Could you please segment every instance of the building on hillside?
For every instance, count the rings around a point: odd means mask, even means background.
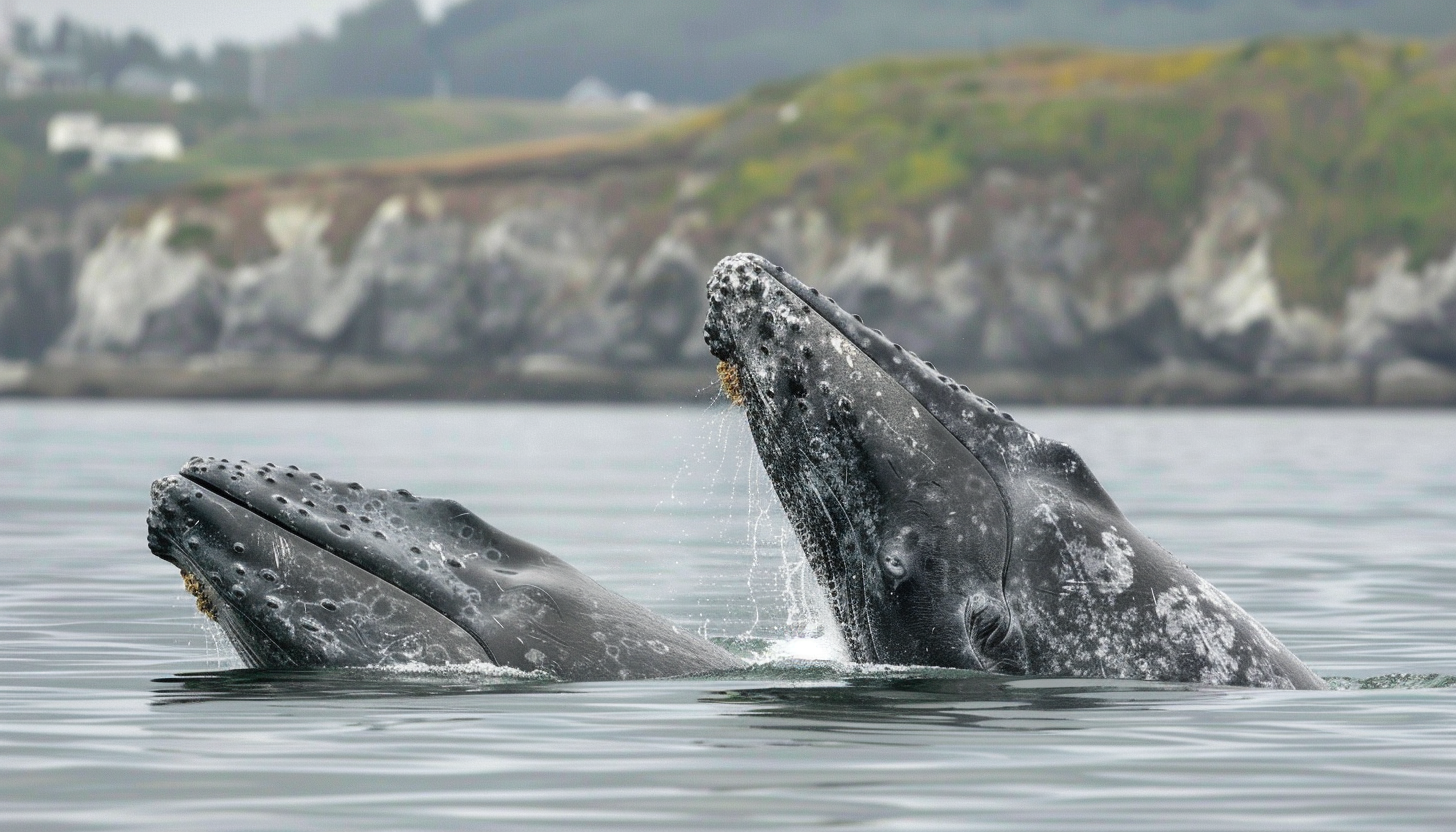
[[[140,64],[131,64],[123,69],[112,82],[112,89],[119,93],[141,97],[169,99],[180,103],[190,101],[196,98],[198,93],[197,85],[189,79],[166,74],[152,67]]]
[[[69,92],[89,89],[94,85],[89,85],[84,75],[82,62],[78,56],[67,54],[24,55],[7,49],[0,57],[0,71],[3,71],[5,93],[10,97],[18,97],[47,92]]]
[[[656,101],[649,93],[639,90],[634,90],[619,96],[614,88],[598,77],[588,76],[577,83],[567,92],[563,100],[566,105],[572,107],[605,108],[622,107],[630,110],[643,112],[655,109]]]
[[[607,107],[614,106],[618,100],[616,91],[611,86],[601,79],[594,76],[589,76],[579,81],[569,89],[564,98],[564,103],[569,106],[578,107]]]
[[[173,161],[182,157],[183,145],[179,132],[173,125],[161,123],[123,123],[105,124],[97,114],[89,112],[65,112],[54,115],[47,125],[47,149],[54,154],[84,153],[88,156],[91,169],[98,172],[109,171],[117,165],[149,160],[160,161]]]
[[[53,154],[62,154],[83,151],[88,152],[96,145],[102,126],[102,119],[95,112],[64,112],[55,114],[49,121],[47,127],[47,150]]]

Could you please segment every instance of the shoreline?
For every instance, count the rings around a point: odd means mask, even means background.
[[[486,367],[370,362],[351,358],[301,358],[278,359],[111,362],[85,364],[0,365],[0,398],[215,399],[626,402],[704,402],[721,394],[711,366],[662,369],[632,369],[566,365],[530,370],[504,370]],[[1094,376],[1010,370],[950,373],[978,394],[1001,404],[1136,406],[1208,406],[1444,407],[1456,405],[1456,374],[1426,362],[1406,360],[1371,369],[1351,364],[1310,366],[1299,371],[1265,375],[1245,374],[1210,365],[1170,363],[1134,372]]]

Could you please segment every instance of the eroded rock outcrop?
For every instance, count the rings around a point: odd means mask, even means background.
[[[609,168],[561,179],[539,175],[455,180],[397,177],[316,188],[259,184],[215,204],[180,195],[156,201],[121,223],[115,209],[86,208],[73,218],[29,217],[0,234],[0,350],[4,357],[71,369],[102,361],[202,367],[300,368],[404,366],[587,379],[599,372],[648,373],[708,365],[700,336],[703,276],[719,257],[737,250],[759,250],[855,309],[916,352],[1011,398],[1094,401],[1325,401],[1437,402],[1456,399],[1456,256],[1414,273],[1395,255],[1371,283],[1350,293],[1343,315],[1288,305],[1271,270],[1270,242],[1285,205],[1279,193],[1236,159],[1217,176],[1176,250],[1133,269],[1125,252],[1149,223],[1108,198],[1106,187],[1063,172],[1036,176],[992,169],[961,197],[937,202],[893,228],[843,232],[812,201],[784,200],[724,226],[693,198],[711,172],[661,175],[669,194],[623,197],[624,181]]]

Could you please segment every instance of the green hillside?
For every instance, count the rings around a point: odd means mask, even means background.
[[[726,228],[770,202],[813,202],[845,230],[881,230],[894,236],[905,218],[950,197],[970,198],[971,188],[995,167],[1025,173],[1069,172],[1100,186],[1121,224],[1110,268],[1124,273],[1172,263],[1218,172],[1242,158],[1288,202],[1274,242],[1275,269],[1288,299],[1332,309],[1352,282],[1367,277],[1372,263],[1400,245],[1417,261],[1447,254],[1456,240],[1456,49],[1344,36],[1318,39],[1267,39],[1243,45],[1140,55],[1068,48],[1025,49],[983,56],[886,60],[837,71],[813,80],[764,87],[726,108],[717,127],[697,146],[698,161],[725,169],[705,195],[715,218]],[[901,238],[896,245],[913,249],[916,240]]]
[[[237,100],[201,99],[187,104],[106,94],[68,94],[0,99],[0,223],[25,209],[61,207],[88,195],[136,196],[198,181],[335,164],[406,157],[565,136],[620,131],[674,118],[670,112],[644,114],[617,108],[569,108],[556,103],[496,99],[416,100],[380,99],[324,102],[277,112],[259,112]],[[159,121],[177,125],[187,147],[182,161],[128,166],[100,176],[83,169],[83,161],[53,157],[45,151],[45,124],[54,113],[74,110],[98,112],[105,121]]]
[[[439,20],[426,19],[415,0],[374,0],[342,16],[334,36],[278,43],[269,53],[271,103],[343,96],[427,96],[438,80],[446,78],[457,94],[557,98],[583,76],[596,75],[623,90],[637,87],[668,101],[717,102],[768,80],[804,75],[889,54],[984,51],[1031,43],[1063,42],[1146,49],[1283,34],[1310,34],[1349,31],[1428,38],[1456,32],[1456,4],[1445,0],[894,0],[813,0],[465,0],[449,5]]]

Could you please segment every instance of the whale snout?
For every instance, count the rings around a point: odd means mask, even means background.
[[[250,665],[262,667],[361,666],[408,663],[459,664],[490,661],[490,655],[468,633],[408,593],[276,523],[244,504],[184,475],[159,478],[152,486],[148,542],[152,553],[181,569],[184,586],[197,600],[199,610],[221,625],[240,654]],[[222,472],[241,481],[236,464],[194,459],[182,470]]]

